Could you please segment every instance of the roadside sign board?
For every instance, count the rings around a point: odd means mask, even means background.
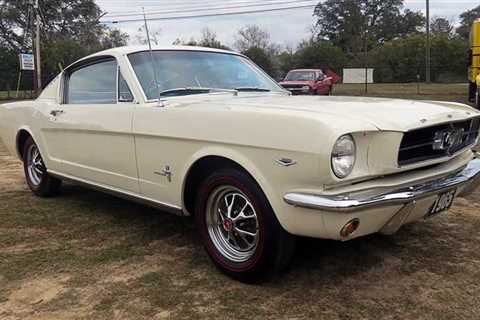
[[[23,70],[35,70],[35,67],[34,58],[33,54],[25,54],[23,53],[19,55],[20,61],[20,69]]]
[[[353,84],[357,83],[358,84],[362,84],[366,82],[369,83],[374,83],[374,79],[373,75],[374,73],[374,69],[370,68],[344,68],[343,71],[343,83],[349,83]]]

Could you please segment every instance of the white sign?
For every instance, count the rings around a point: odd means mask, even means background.
[[[372,83],[374,82],[373,77],[374,69],[372,68],[364,69],[366,68],[345,68],[347,69],[343,69],[343,83],[365,83],[367,80],[367,83]]]
[[[20,59],[20,69],[23,70],[35,70],[35,67],[34,58],[33,54],[23,54],[23,53],[19,55]]]

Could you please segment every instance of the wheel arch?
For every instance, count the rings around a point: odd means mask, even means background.
[[[194,210],[195,192],[198,188],[201,182],[211,173],[221,168],[230,167],[236,168],[248,174],[257,184],[264,193],[273,208],[272,200],[273,192],[267,180],[260,171],[258,167],[249,159],[245,155],[233,150],[220,150],[212,149],[210,150],[205,150],[196,154],[188,164],[184,171],[182,187],[182,207],[186,215],[193,215]]]
[[[23,161],[23,150],[25,143],[30,136],[35,142],[35,140],[34,136],[28,128],[24,127],[21,127],[17,132],[15,140],[15,146],[18,158]]]

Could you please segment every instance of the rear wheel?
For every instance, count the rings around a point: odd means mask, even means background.
[[[480,110],[480,88],[478,88],[476,92],[475,99],[475,104],[476,108]]]
[[[55,178],[49,175],[40,153],[39,148],[30,136],[25,143],[23,153],[24,172],[28,186],[35,195],[43,197],[48,197],[57,194],[61,185],[61,180]]]
[[[206,250],[212,260],[219,269],[228,275],[245,282],[253,282],[265,279],[266,275],[274,271],[280,271],[288,265],[294,250],[295,237],[287,233],[280,225],[264,194],[253,180],[246,174],[238,170],[230,169],[223,169],[213,174],[202,183],[196,202],[196,220]]]

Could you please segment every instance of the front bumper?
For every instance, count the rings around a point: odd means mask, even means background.
[[[321,210],[331,212],[343,212],[348,213],[374,207],[410,203],[442,192],[454,188],[461,189],[461,193],[465,194],[472,190],[478,183],[480,179],[480,159],[472,159],[464,169],[451,175],[417,184],[387,189],[381,188],[341,194],[331,195],[325,195],[301,193],[287,193],[284,197],[284,201],[289,204],[298,207]]]
[[[293,94],[291,95],[301,95],[310,94],[311,92],[311,88],[309,87],[307,88],[285,88],[283,89],[287,90]]]

